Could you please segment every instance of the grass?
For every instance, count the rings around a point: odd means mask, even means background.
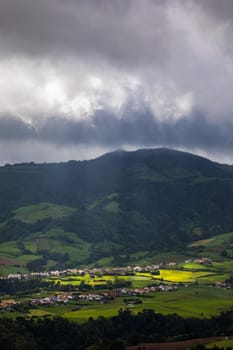
[[[99,316],[110,317],[117,315],[120,309],[125,307],[125,305],[122,299],[123,298],[118,298],[113,302],[115,303],[103,304],[94,304],[86,306],[76,311],[64,313],[64,315],[63,316],[67,318],[75,321],[79,321],[83,322],[87,320],[91,317],[95,318],[95,319],[99,317]]]
[[[29,206],[21,207],[15,210],[15,219],[19,220],[26,223],[33,224],[39,221],[39,220],[43,220],[49,218],[55,219],[60,218],[71,215],[75,210],[74,208],[58,205],[51,203],[47,202],[43,202],[38,204]]]
[[[116,201],[111,201],[111,202],[107,204],[104,208],[106,210],[116,214],[117,213],[119,212],[119,203]]]
[[[38,232],[27,237],[21,240],[28,252],[27,254],[24,254],[23,250],[18,247],[17,241],[13,241],[0,244],[0,263],[6,265],[7,269],[2,265],[0,265],[0,274],[6,275],[6,274],[10,273],[10,264],[12,267],[12,272],[15,272],[14,265],[25,265],[29,262],[41,258],[40,250],[47,250],[51,252],[60,253],[68,253],[69,257],[69,261],[66,263],[73,262],[80,264],[84,262],[89,256],[91,247],[91,244],[82,240],[74,233],[70,232],[65,232],[63,229],[57,228],[50,230],[46,232]],[[7,263],[7,259],[15,259],[15,264],[11,263]]]
[[[106,266],[110,266],[113,260],[113,257],[105,257],[107,258],[102,258],[98,260],[98,265],[103,267]]]
[[[209,343],[206,347],[211,349],[215,346],[219,346],[218,347],[226,349],[228,347],[233,347],[233,339],[226,339],[224,340],[218,341],[211,343]]]
[[[231,233],[227,233],[211,237],[211,238],[200,240],[194,242],[187,247],[190,255],[197,256],[202,256],[211,258],[213,261],[213,267],[218,266],[214,263],[219,262],[224,263],[227,269],[227,265],[232,266],[228,270],[232,269],[233,265],[233,260],[228,257],[233,257],[233,232],[229,232]],[[222,254],[226,254],[226,256]]]
[[[232,291],[221,290],[204,286],[199,286],[184,287],[172,292],[159,292],[151,294],[151,298],[141,296],[142,304],[135,304],[131,311],[134,313],[142,311],[144,309],[152,309],[157,312],[167,314],[176,313],[184,317],[210,317],[230,308],[233,304],[232,297]],[[126,308],[127,304],[124,303],[123,298],[116,298],[115,301],[108,304],[94,304],[82,307],[80,310],[65,313],[64,317],[79,321],[85,321],[90,317],[97,318],[100,316],[104,316],[108,317],[116,315],[121,308]]]
[[[233,306],[233,291],[201,285],[190,285],[186,287],[183,286],[171,292],[154,292],[136,297],[131,296],[130,299],[139,298],[143,302],[140,304],[134,304],[130,309],[132,313],[136,313],[146,309],[151,309],[158,313],[167,314],[171,314],[176,313],[183,317],[210,317],[230,308]],[[45,315],[59,315],[71,319],[75,321],[84,322],[90,317],[97,318],[100,316],[110,317],[118,314],[119,310],[128,308],[128,304],[123,300],[129,297],[118,297],[108,303],[104,304],[96,302],[90,302],[77,300],[73,300],[67,304],[59,304],[48,306],[44,305],[37,308],[30,309],[28,313],[20,313],[4,312],[4,316],[16,317],[17,316],[42,317]],[[26,298],[33,298],[44,297],[55,293],[42,291],[41,293],[29,296]],[[83,279],[88,278],[88,276],[83,276]],[[76,282],[79,282],[78,277]]]
[[[193,242],[190,246],[193,247],[201,246],[208,247],[217,247],[228,244],[232,244],[233,246],[233,232],[229,232],[231,233],[227,233],[219,235],[214,236],[210,238]]]
[[[1,257],[15,258],[19,256],[22,252],[21,251],[17,246],[17,242],[15,241],[11,241],[9,242],[1,243],[0,246],[0,257],[3,258]]]
[[[215,269],[216,270],[223,272],[224,270],[224,272],[228,272],[232,274],[233,268],[233,260],[228,260],[224,261],[221,261],[215,262],[214,261],[213,266]]]
[[[39,232],[32,235],[24,241],[25,247],[34,253],[41,249],[48,249],[52,252],[58,252],[62,253],[66,252],[71,255],[71,259],[76,258],[79,256],[83,256],[88,257],[89,253],[90,244],[82,240],[74,233],[70,232],[66,232],[62,229],[58,228],[55,228],[50,230],[43,233]]]
[[[131,254],[127,257],[128,259],[126,265],[130,265],[135,266],[140,265],[138,266],[154,265],[158,264],[162,262],[169,262],[174,261],[181,264],[182,263],[188,258],[188,255],[179,253],[180,252],[174,252],[172,251],[168,253],[163,252],[145,251],[138,251],[138,252]]]
[[[189,262],[191,263],[186,263],[182,264],[182,267],[186,269],[195,270],[212,270],[212,267],[197,263],[193,262]]]
[[[8,274],[21,273],[21,274],[28,273],[28,269],[26,267],[20,266],[11,266],[1,265],[0,268],[0,276],[7,276]]]
[[[226,275],[221,275],[216,273],[203,271],[194,271],[172,270],[163,269],[161,270],[160,271],[160,275],[156,276],[153,276],[154,279],[157,279],[170,282],[177,283],[193,283],[199,281],[197,282],[204,283],[212,283],[216,281],[217,280],[219,281],[221,277],[226,279]]]
[[[81,282],[88,284],[92,286],[99,285],[106,285],[110,281],[113,283],[117,281],[127,281],[131,282],[131,288],[142,288],[157,282],[165,281],[163,282],[198,284],[202,285],[207,284],[212,284],[217,281],[224,281],[228,276],[227,274],[223,274],[210,272],[206,271],[196,271],[168,270],[164,269],[160,270],[160,275],[153,275],[150,273],[144,273],[138,272],[132,276],[114,276],[104,275],[100,277],[91,277],[88,273],[83,276],[72,276],[55,279],[56,283],[60,283],[62,285],[68,285],[70,284],[76,286],[80,285]]]
[[[62,285],[71,285],[69,284],[76,286],[80,285],[82,282],[91,286],[106,284],[110,281],[113,282],[115,281],[115,276],[108,276],[96,277],[92,278],[89,274],[85,274],[84,276],[71,276],[63,278],[57,279],[51,279],[57,283],[58,283]]]
[[[42,317],[46,315],[53,315],[49,312],[41,309],[30,309],[30,313],[27,315],[30,317]]]

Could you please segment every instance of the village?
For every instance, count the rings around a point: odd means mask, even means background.
[[[35,307],[45,305],[66,304],[72,301],[77,300],[91,302],[108,303],[119,297],[127,297],[131,296],[135,297],[153,292],[170,292],[178,288],[178,284],[165,284],[160,283],[159,285],[140,288],[128,288],[124,287],[111,290],[106,290],[98,292],[91,292],[93,291],[74,293],[68,292],[62,293],[62,292],[44,297],[40,297],[40,293],[38,293],[38,297],[29,299],[28,303],[31,307]],[[92,278],[105,275],[112,276],[129,276],[134,274],[137,272],[150,272],[159,274],[159,270],[164,264],[149,266],[138,267],[140,266],[132,267],[131,266],[125,267],[102,268],[86,269],[70,269],[34,272],[26,274],[10,274],[4,277],[1,275],[0,280],[20,281],[38,278],[40,279],[64,277],[75,276],[83,276],[88,275]],[[8,299],[0,302],[0,312],[15,310],[20,303],[25,303],[25,301],[20,302],[13,299]],[[169,266],[175,266],[170,264]]]
[[[77,276],[83,276],[88,273],[92,277],[99,275],[106,275],[123,276],[136,273],[137,272],[150,272],[159,273],[159,269],[169,268],[173,268],[178,264],[172,261],[167,263],[163,262],[155,265],[137,266],[110,267],[105,267],[93,268],[89,269],[89,268],[82,269],[74,268],[70,269],[70,268],[60,270],[56,270],[35,272],[31,272],[26,274],[16,273],[12,274],[8,274],[8,276],[0,276],[0,280],[3,279],[27,279],[39,277],[44,278],[54,277]],[[193,262],[199,264],[210,266],[212,263],[212,259],[205,257],[201,258],[188,259],[184,263],[189,263]]]
[[[94,281],[99,278],[99,281],[107,281],[100,278],[108,276],[116,278],[125,277],[129,278],[138,275],[149,275],[156,278],[155,283],[151,283],[145,286],[139,287],[131,286],[126,284],[121,286],[114,285],[111,289],[107,284],[101,284],[99,289],[91,287],[87,290],[80,288],[80,285],[73,286],[73,290],[60,289],[58,284],[57,290],[52,293],[51,291],[47,293],[44,289],[42,294],[40,292],[27,299],[27,305],[32,308],[42,306],[65,305],[71,302],[82,302],[106,304],[111,302],[120,297],[125,297],[126,303],[129,307],[133,307],[134,303],[141,303],[140,298],[130,300],[131,297],[139,297],[149,295],[156,292],[170,292],[178,290],[182,286],[188,287],[188,283],[171,283],[159,278],[160,272],[164,269],[170,269],[172,272],[176,267],[177,263],[172,261],[165,263],[164,262],[154,265],[115,267],[91,268],[79,269],[77,268],[69,269],[34,272],[23,274],[18,273],[0,277],[0,281],[10,281],[14,284],[14,281],[27,281],[35,279],[42,281],[53,281],[55,284],[59,283],[59,278],[72,286],[72,281],[79,277],[84,278],[87,276]],[[0,302],[0,312],[9,311],[18,309],[20,304],[25,304],[25,300],[22,301],[18,298],[3,298]],[[192,262],[202,264],[208,267],[212,264],[211,259],[203,257],[204,258],[189,259],[185,261],[186,265]],[[233,284],[218,281],[213,283],[213,287],[231,289]]]
[[[68,293],[68,292],[56,294],[50,296],[42,297],[39,296],[36,298],[29,299],[28,304],[33,307],[34,306],[50,305],[61,304],[66,304],[73,300],[78,300],[91,302],[108,303],[112,301],[118,297],[135,297],[150,293],[151,292],[170,292],[177,289],[179,285],[175,284],[171,285],[161,284],[162,285],[140,288],[118,288],[112,291],[95,292],[82,292],[78,294]],[[0,302],[0,312],[5,310],[9,311],[15,308],[15,306],[21,303],[25,303],[25,301],[20,302],[13,299],[9,299],[3,302]]]

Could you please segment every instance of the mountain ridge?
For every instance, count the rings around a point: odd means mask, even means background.
[[[36,254],[54,261],[65,251],[67,260],[71,265],[80,260],[81,248],[85,251],[83,261],[92,262],[104,257],[116,257],[122,254],[130,254],[141,250],[156,251],[172,249],[185,249],[186,245],[196,240],[231,231],[233,227],[233,168],[189,153],[163,148],[158,149],[143,149],[129,152],[120,150],[103,155],[93,160],[46,164],[25,163],[0,167],[0,243],[16,246],[20,240],[26,245],[18,250],[19,257],[23,250],[32,255]],[[32,244],[33,239],[39,242],[36,246]],[[77,252],[72,251],[74,246],[79,247]],[[65,263],[64,256],[61,260]]]

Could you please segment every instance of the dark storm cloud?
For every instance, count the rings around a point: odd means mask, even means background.
[[[111,148],[117,148],[123,145],[134,146],[138,145],[143,146],[150,146],[167,145],[173,147],[181,147],[191,149],[198,145],[200,148],[208,150],[219,150],[226,149],[230,150],[233,144],[233,123],[220,126],[216,123],[210,121],[197,111],[190,116],[184,117],[176,121],[162,121],[154,117],[150,110],[143,111],[125,111],[125,115],[120,119],[116,116],[108,112],[98,112],[94,117],[91,124],[80,122],[54,118],[48,120],[46,124],[38,131],[38,137],[47,142],[52,142],[59,145],[68,143],[75,144],[87,144],[95,146],[107,146]]]
[[[0,139],[3,140],[13,140],[24,141],[28,139],[35,138],[36,136],[36,132],[34,128],[20,119],[16,117],[12,116],[5,116],[0,118]]]
[[[233,89],[233,51],[232,46],[233,20],[233,0],[19,0],[0,0],[0,146],[5,142],[15,142],[19,144],[33,139],[40,144],[58,147],[70,147],[84,145],[110,148],[126,146],[153,146],[160,145],[193,149],[230,151],[232,144],[233,123],[232,119],[233,105],[232,93]],[[55,160],[59,159],[59,151],[55,150]],[[21,158],[12,155],[13,160]],[[39,147],[34,157],[39,155]]]
[[[123,145],[134,146],[138,145],[147,147],[163,145],[192,149],[198,145],[200,148],[212,151],[225,149],[229,151],[233,144],[233,123],[229,123],[220,127],[217,123],[211,122],[197,111],[190,116],[172,122],[166,121],[162,121],[156,118],[148,108],[140,111],[125,110],[120,120],[117,115],[113,115],[112,112],[101,111],[97,112],[93,118],[91,123],[83,121],[73,121],[69,119],[54,117],[47,118],[43,125],[37,129],[30,126],[18,119],[0,119],[0,133],[1,139],[12,140],[21,140],[25,141],[32,140],[39,142],[43,142],[60,147],[69,145],[73,146],[85,145],[111,148],[117,148]]]

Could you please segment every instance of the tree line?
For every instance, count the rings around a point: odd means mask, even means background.
[[[110,318],[100,317],[95,320],[91,317],[86,323],[75,323],[60,317],[53,318],[47,317],[35,319],[16,318],[15,320],[4,318],[0,319],[0,348],[7,350],[59,350],[124,350],[129,345],[133,345],[141,343],[174,341],[192,339],[203,337],[230,335],[233,331],[233,309],[208,319],[188,318],[185,319],[175,314],[171,315],[163,315],[150,310],[144,310],[134,315],[128,310],[120,310],[118,315]]]

